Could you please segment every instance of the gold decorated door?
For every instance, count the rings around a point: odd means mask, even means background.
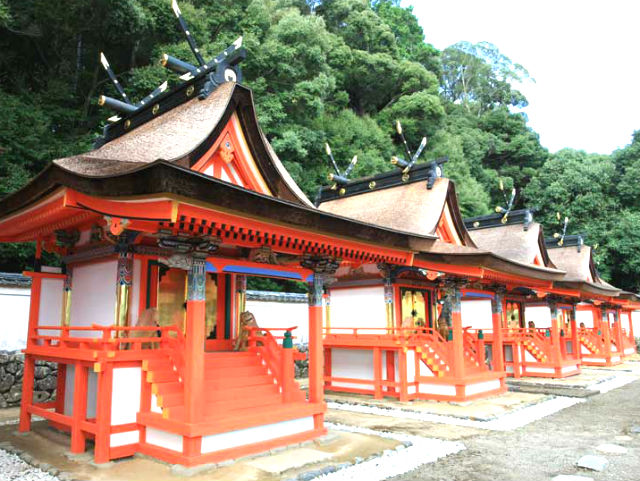
[[[401,309],[402,327],[432,327],[430,311],[430,295],[428,291],[413,289],[401,288],[401,300],[402,304]]]
[[[525,328],[524,321],[523,308],[520,302],[511,301],[507,301],[506,306],[506,316],[507,328],[512,329]]]

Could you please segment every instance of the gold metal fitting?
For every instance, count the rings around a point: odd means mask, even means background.
[[[128,119],[127,119],[124,124],[124,127],[125,129],[129,129],[131,125],[131,121]]]
[[[163,54],[160,60],[160,62],[161,66],[166,67],[166,66],[168,62],[168,56],[167,54]]]
[[[192,85],[186,89],[186,96],[189,97],[194,94],[194,86]]]
[[[329,173],[327,176],[327,178],[329,181],[333,181],[335,176],[334,175],[333,173]]]
[[[473,227],[477,228],[477,226],[478,228],[480,224],[479,221],[475,221],[473,224]]]
[[[397,165],[398,161],[398,160],[397,156],[392,156],[391,161],[391,162],[393,165]]]
[[[346,189],[344,188],[340,188],[338,192],[340,196],[341,195],[344,195],[346,193]]]
[[[369,188],[372,189],[374,189],[376,187],[376,183],[375,181],[371,181],[369,184]]]
[[[401,179],[402,179],[403,182],[407,182],[410,178],[410,175],[408,173],[404,173],[406,174],[403,174]]]
[[[99,106],[103,106],[105,104],[106,100],[105,96],[104,95],[100,95],[98,99],[98,104]]]
[[[159,104],[155,104],[152,109],[152,114],[155,115],[159,112]]]

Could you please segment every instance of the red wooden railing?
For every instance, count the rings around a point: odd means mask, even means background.
[[[286,328],[274,328],[244,327],[249,331],[248,344],[248,350],[257,352],[264,361],[276,380],[281,389],[283,402],[302,401],[306,400],[303,392],[297,388],[295,381],[295,360],[302,360],[306,358],[305,354],[299,353],[295,347],[286,347],[286,338],[293,339],[291,333],[297,326]],[[284,331],[284,336],[274,336],[272,332]],[[284,340],[283,345],[277,344],[279,339]],[[289,336],[285,335],[289,332]]]

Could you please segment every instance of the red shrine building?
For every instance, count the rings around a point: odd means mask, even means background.
[[[556,264],[567,272],[563,283],[567,288],[581,291],[582,299],[577,305],[576,320],[577,318],[582,364],[587,365],[595,365],[608,366],[622,363],[624,357],[634,354],[636,350],[631,319],[632,313],[640,306],[635,295],[618,289],[602,280],[597,271],[590,246],[585,245],[582,235],[565,236],[560,246],[556,239],[547,239],[549,254]]]
[[[59,429],[70,431],[71,452],[83,452],[89,439],[95,443],[95,461],[99,463],[140,452],[168,462],[189,465],[230,459],[313,438],[324,433],[322,338],[322,296],[324,280],[340,267],[366,264],[413,265],[416,251],[435,242],[433,237],[346,219],[314,208],[285,171],[257,124],[250,90],[232,82],[223,83],[202,100],[195,95],[204,79],[197,77],[116,122],[106,130],[102,147],[87,153],[54,161],[25,187],[0,201],[0,242],[36,242],[38,259],[43,250],[60,253],[64,267],[58,270],[39,266],[26,274],[33,278],[22,404],[19,430],[28,431],[32,415],[42,416]],[[267,329],[241,325],[247,276],[292,279],[310,283],[309,324],[309,397],[294,382],[294,360],[301,356],[290,345],[295,326]],[[59,363],[58,399],[50,404],[33,401],[33,370],[38,358]],[[237,351],[237,344],[244,335],[246,347]],[[155,313],[158,322],[142,323]]]
[[[376,176],[344,183],[340,190],[329,187],[322,189],[317,201],[320,210],[393,229],[435,238],[430,245],[424,245],[414,259],[413,266],[397,266],[364,262],[361,266],[340,266],[328,290],[328,303],[324,342],[325,364],[325,390],[398,397],[402,401],[414,399],[469,400],[506,391],[502,333],[506,293],[522,288],[551,289],[554,281],[562,278],[565,273],[556,269],[512,259],[478,247],[465,227],[458,208],[453,182],[442,177],[441,160],[414,166],[408,175],[400,169]]]
[[[501,327],[504,349],[505,369],[508,375],[516,377],[526,376],[559,378],[578,374],[580,370],[579,336],[576,327],[574,305],[580,300],[566,294],[571,294],[559,287],[559,282],[565,278],[565,271],[554,263],[547,251],[541,225],[533,220],[533,212],[524,208],[504,214],[500,213],[466,219],[465,223],[471,236],[478,246],[513,260],[532,266],[538,266],[561,275],[554,279],[553,286],[516,286],[505,293],[504,308],[505,316]],[[487,343],[493,344],[495,331],[486,335]],[[471,319],[472,325],[477,321]],[[483,301],[475,301],[478,305]]]

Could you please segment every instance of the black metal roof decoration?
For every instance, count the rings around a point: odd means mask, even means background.
[[[426,146],[427,142],[426,136],[422,138],[422,140],[414,155],[412,154],[403,132],[402,125],[398,119],[396,122],[396,130],[402,141],[407,155],[407,160],[394,156],[393,156],[390,162],[401,169],[403,174],[407,175],[416,162],[419,157]],[[431,189],[432,185],[427,188]]]
[[[522,224],[524,229],[527,231],[533,221],[533,217],[534,209],[521,209],[508,212],[508,215],[505,221],[505,215],[501,213],[496,213],[480,216],[472,217],[464,219],[465,227],[469,230],[477,230],[487,228],[491,228],[506,225]]]
[[[558,237],[546,238],[545,241],[545,245],[547,249],[555,248],[568,247],[577,247],[579,252],[584,244],[584,240],[586,236],[583,234],[577,234],[573,235],[564,235],[559,242]]]
[[[504,184],[501,178],[499,181],[499,188],[502,193],[505,203],[505,207],[501,206],[496,206],[495,212],[502,215],[501,221],[504,225],[507,223],[509,215],[513,206],[516,195],[516,191],[515,186],[512,190],[510,196],[508,200],[504,188]]]
[[[553,234],[553,238],[552,242],[555,242],[558,247],[562,247],[564,245],[566,237],[568,237],[566,233],[569,222],[569,217],[565,216],[562,223],[562,233],[557,232]],[[560,221],[561,217],[560,212],[557,212],[556,215],[557,220]],[[580,246],[578,246],[578,251],[580,250]]]
[[[227,81],[242,83],[242,72],[239,64],[246,56],[246,51],[242,46],[242,37],[240,37],[212,60],[206,63],[194,40],[182,15],[176,0],[172,0],[172,8],[185,35],[192,51],[198,62],[197,66],[166,54],[162,55],[161,64],[171,70],[180,74],[180,78],[184,82],[168,92],[166,81],[137,104],[133,104],[129,99],[105,57],[101,52],[101,62],[116,89],[122,97],[123,101],[105,96],[99,96],[99,105],[109,107],[123,116],[116,115],[108,119],[110,123],[104,129],[103,136],[97,139],[94,147],[98,147],[167,111],[192,99],[196,91],[200,100],[204,100],[219,85]]]
[[[334,199],[356,195],[376,190],[380,190],[394,187],[400,185],[426,180],[427,182],[427,188],[431,188],[437,177],[442,177],[442,164],[448,161],[448,157],[442,157],[429,162],[412,166],[411,173],[404,173],[400,170],[395,170],[346,182],[338,189],[332,189],[332,186],[321,187],[315,200],[315,205],[317,206],[322,203]]]
[[[333,182],[330,188],[332,190],[337,190],[338,186],[341,186],[341,188],[349,182],[348,177],[351,172],[355,166],[357,162],[357,155],[354,155],[350,163],[346,169],[342,173],[340,170],[332,154],[331,148],[328,143],[325,143],[325,149],[335,171],[335,174],[331,172],[328,176],[329,181]]]

